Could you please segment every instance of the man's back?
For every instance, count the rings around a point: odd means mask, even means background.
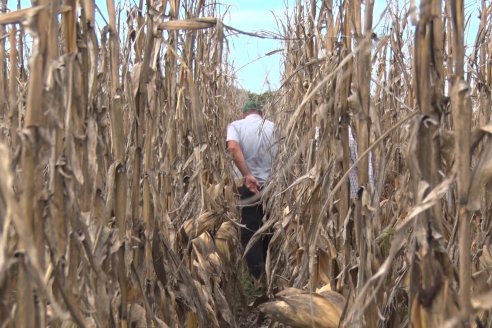
[[[237,141],[242,149],[246,163],[251,171],[252,175],[256,177],[259,183],[263,184],[269,176],[271,172],[272,163],[277,151],[277,147],[275,143],[274,132],[275,128],[274,123],[268,120],[264,120],[259,114],[254,113],[247,116],[243,119],[232,122],[228,127],[227,132],[227,141]]]
[[[232,122],[227,128],[227,148],[235,165],[244,178],[243,185],[237,189],[241,199],[247,199],[259,193],[262,187],[270,175],[273,161],[276,154],[276,147],[274,133],[275,128],[273,122],[262,119],[260,105],[253,101],[249,101],[243,108],[244,119]],[[261,227],[264,213],[262,204],[252,204],[241,208],[241,224],[245,226],[241,227],[241,241],[243,248],[247,246],[255,232]],[[261,239],[253,243],[245,257],[249,270],[255,279],[260,279],[265,264],[268,245],[268,239]]]

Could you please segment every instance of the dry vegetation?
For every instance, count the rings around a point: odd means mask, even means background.
[[[230,161],[225,152],[224,129],[244,100],[244,94],[233,87],[234,74],[227,64],[227,37],[238,31],[223,24],[215,2],[198,0],[142,1],[120,11],[113,0],[107,0],[107,25],[99,31],[95,25],[96,9],[94,0],[37,0],[29,9],[20,9],[18,2],[0,1],[0,327],[108,327],[200,327],[237,326],[244,288],[239,268],[241,251],[237,238],[238,219]],[[259,308],[273,318],[271,326],[318,327],[429,327],[492,326],[492,281],[492,198],[487,186],[492,173],[492,128],[489,124],[492,77],[491,3],[478,1],[479,10],[465,18],[463,1],[421,1],[417,12],[413,2],[390,1],[382,17],[374,16],[371,1],[299,1],[280,19],[285,37],[283,86],[267,97],[266,114],[280,126],[280,151],[272,179],[264,194],[269,217],[259,234],[271,233],[267,268],[267,295],[272,299]],[[361,187],[359,200],[350,200],[347,173],[356,166]],[[360,160],[352,168],[349,161],[348,124],[355,130]],[[473,48],[465,51],[464,38],[470,20],[479,26]],[[367,153],[373,152],[375,183],[369,183]]]

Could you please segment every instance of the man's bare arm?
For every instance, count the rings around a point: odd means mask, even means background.
[[[246,175],[251,175],[251,173],[247,165],[242,151],[238,142],[234,141],[229,141],[227,142],[227,146],[229,153],[230,153],[235,164],[243,176],[244,177],[248,176]]]
[[[252,192],[257,193],[259,189],[259,185],[256,179],[252,174],[246,163],[243,153],[238,142],[231,140],[227,142],[227,146],[229,153],[230,153],[235,164],[245,179],[245,186]]]

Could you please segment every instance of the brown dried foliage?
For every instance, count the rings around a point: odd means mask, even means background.
[[[238,326],[236,309],[240,253],[234,183],[224,145],[224,130],[243,100],[233,86],[234,74],[227,64],[226,30],[233,30],[216,17],[216,4],[203,1],[150,1],[128,8],[124,25],[114,1],[107,0],[109,22],[100,32],[96,29],[94,0],[34,1],[34,7],[6,13],[3,0],[0,15],[0,283],[0,320],[2,327],[75,326],[144,326],[173,327]],[[466,20],[463,2],[420,1],[420,9],[390,0],[381,17],[374,16],[373,1],[298,1],[281,21],[285,39],[283,85],[267,99],[266,114],[278,124],[281,137],[275,171],[262,199],[269,215],[256,237],[271,234],[266,269],[269,301],[260,308],[278,322],[297,327],[366,326],[370,327],[491,325],[490,272],[492,264],[490,210],[491,147],[490,106],[491,73],[490,4],[481,0],[479,31],[469,57],[465,55]],[[349,198],[348,172],[356,168],[361,187],[359,200]],[[348,135],[349,125],[356,134],[359,160],[351,166]],[[367,154],[372,153],[375,181],[369,183]],[[34,38],[27,63],[24,31]]]
[[[107,1],[109,24],[100,31],[96,29],[94,1],[66,1],[38,1],[36,7],[1,14],[2,38],[2,93],[1,124],[1,170],[0,217],[2,221],[2,249],[0,283],[3,299],[0,316],[3,327],[74,326],[236,326],[233,305],[236,300],[233,271],[239,260],[236,226],[230,224],[234,218],[232,181],[227,171],[228,159],[222,155],[225,145],[221,134],[232,115],[222,111],[236,104],[231,74],[227,69],[223,24],[217,19],[208,19],[215,14],[215,6],[197,0],[181,4],[177,1],[152,2],[128,9],[125,27],[117,19],[122,13],[112,0]],[[26,40],[18,30],[27,29],[34,40],[27,73],[21,46]],[[4,35],[8,30],[10,53],[6,51]]]
[[[273,234],[269,249],[268,278],[271,294],[277,289],[292,287],[312,292],[327,284],[347,299],[341,319],[342,326],[387,327],[410,326],[423,327],[460,326],[466,323],[489,326],[491,321],[483,293],[490,290],[489,267],[485,256],[490,233],[490,197],[488,193],[490,155],[488,151],[489,134],[483,132],[488,129],[490,86],[489,76],[490,6],[483,0],[480,13],[479,31],[471,57],[464,57],[465,14],[463,2],[421,1],[418,13],[409,6],[397,1],[389,2],[381,17],[374,16],[372,6],[375,1],[298,2],[286,25],[284,88],[279,91],[277,118],[283,138],[282,149],[266,199],[270,212],[266,227],[261,233],[269,232]],[[348,189],[348,171],[356,167],[361,187],[359,199],[350,199]],[[351,167],[347,127],[350,123],[358,143],[359,161]],[[368,183],[367,156],[372,153],[375,177],[374,184]],[[266,310],[279,320],[278,312]],[[319,127],[319,139],[314,138]]]

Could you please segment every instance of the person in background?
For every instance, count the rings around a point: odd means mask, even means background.
[[[236,167],[244,179],[244,184],[238,189],[241,199],[247,199],[259,193],[270,176],[273,162],[277,151],[274,138],[275,130],[274,123],[263,118],[263,114],[259,103],[250,99],[243,108],[243,118],[228,124],[226,141],[228,150]],[[241,242],[244,248],[253,235],[261,226],[264,212],[261,204],[241,207],[241,223],[246,227],[241,229]],[[263,238],[256,242],[245,256],[249,272],[256,279],[260,279],[264,269],[268,242]]]
[[[349,174],[349,179],[350,199],[358,199],[359,190],[358,175],[358,167],[355,167]],[[350,159],[349,163],[351,167],[358,159],[358,148],[356,139],[355,139],[352,127],[348,125]],[[369,181],[370,185],[374,188],[375,184],[374,172],[373,168],[372,159],[372,151],[368,155],[368,166]],[[319,135],[320,131],[319,127],[315,127],[315,139],[317,147],[318,147],[319,140],[320,136]]]
[[[349,174],[350,192],[350,197],[353,199],[357,199],[359,196],[358,169],[356,166]],[[354,137],[351,126],[349,124],[348,128],[349,136],[350,162],[350,165],[352,165],[357,161],[358,157],[358,148],[356,139]],[[372,151],[368,155],[368,168],[369,182],[372,187],[375,187],[375,182],[372,161]]]

